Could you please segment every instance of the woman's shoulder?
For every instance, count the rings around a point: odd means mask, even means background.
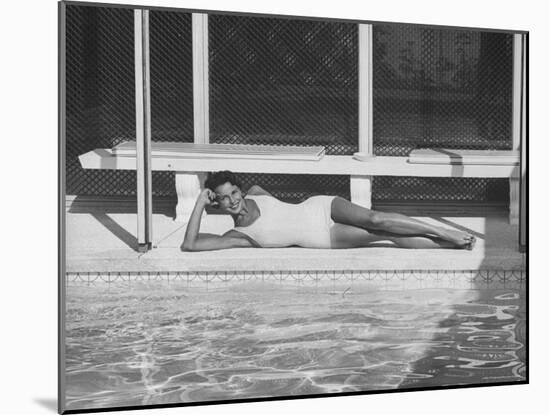
[[[271,194],[264,189],[258,185],[254,185],[250,187],[247,193],[248,195],[255,196],[269,196],[273,197]]]
[[[254,199],[260,198],[271,197],[271,196],[263,194],[253,194],[248,193],[245,197],[247,199],[251,199],[256,200]]]
[[[262,204],[264,204],[267,202],[271,199],[275,199],[273,196],[261,194],[247,194],[245,198],[246,200],[250,200],[254,202],[258,207]]]
[[[278,200],[274,197],[270,195],[261,194],[257,194],[253,195],[247,194],[245,198],[247,200],[255,205],[255,209],[259,211],[260,215],[267,212]]]

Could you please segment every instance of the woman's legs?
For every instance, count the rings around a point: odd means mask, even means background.
[[[380,232],[371,232],[355,226],[336,223],[331,228],[331,248],[335,249],[354,248],[372,246],[393,246],[402,248],[417,249],[461,248],[455,244],[436,237],[418,236],[401,236]]]
[[[393,213],[379,212],[356,205],[340,197],[336,197],[332,202],[331,209],[331,217],[335,222],[365,229],[372,232],[384,232],[397,236],[401,235],[415,237],[427,237],[433,241],[437,239],[447,241],[456,247],[467,248],[471,249],[475,240],[474,236],[465,232],[447,229],[428,224],[401,214]]]

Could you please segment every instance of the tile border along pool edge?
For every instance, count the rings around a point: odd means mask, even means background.
[[[138,283],[159,282],[185,284],[190,288],[215,288],[237,283],[277,283],[287,285],[308,287],[319,285],[323,286],[330,285],[354,283],[365,283],[383,287],[400,289],[409,288],[505,288],[526,284],[526,270],[520,270],[392,270],[354,271],[346,270],[335,271],[319,270],[310,270],[306,271],[230,271],[226,272],[214,271],[152,272],[66,272],[66,285],[71,286],[93,286],[99,283]]]

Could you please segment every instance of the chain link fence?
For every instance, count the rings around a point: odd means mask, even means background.
[[[358,61],[357,28],[355,24],[222,15],[209,15],[210,114],[211,142],[281,145],[324,145],[328,154],[352,154],[358,150],[358,79],[357,75]],[[284,200],[300,201],[316,193],[332,193],[349,198],[349,176],[336,176],[240,174],[242,183],[259,183]]]
[[[358,73],[357,26],[353,24],[219,15],[209,15],[209,30],[211,142],[283,145],[324,145],[328,154],[351,154],[357,150]]]
[[[376,155],[393,156],[407,156],[412,149],[419,148],[441,147],[455,149],[510,150],[512,145],[511,136],[513,48],[513,37],[509,34],[474,31],[424,28],[409,25],[373,25],[373,61],[374,151]],[[373,202],[392,201],[472,201],[509,202],[508,183],[507,179],[461,178],[376,177],[373,181]]]
[[[210,142],[215,143],[290,145],[324,145],[328,154],[349,155],[358,150],[358,32],[356,24],[289,19],[209,14],[209,33]],[[512,75],[512,35],[474,31],[424,28],[407,25],[373,25],[373,58],[374,150],[376,155],[403,156],[418,147],[435,147],[481,149],[511,149]],[[67,5],[67,142],[66,194],[94,196],[136,196],[135,172],[88,170],[81,169],[77,156],[95,148],[110,148],[122,141],[135,139],[134,57],[133,11],[129,9]],[[190,13],[152,10],[150,14],[151,109],[152,137],[154,141],[193,142],[192,30]],[[456,179],[400,177],[376,177],[373,184],[374,204],[389,201],[475,201],[508,202],[508,184],[506,179]],[[265,187],[284,200],[300,201],[314,194],[333,194],[349,198],[349,176],[240,174],[245,188],[254,183]],[[175,197],[173,172],[153,172],[153,196],[158,197]]]
[[[135,140],[134,16],[133,10],[128,9],[67,5],[66,57],[67,141],[66,194],[87,196],[136,196],[136,173],[132,171],[100,170],[82,170],[77,156],[96,148],[110,148],[124,141]],[[193,142],[193,125],[191,19],[190,13],[150,11],[151,128],[153,141],[170,141]],[[175,196],[173,172],[153,172],[153,195],[157,197]]]
[[[135,195],[135,173],[120,171],[105,171],[85,170],[80,167],[78,155],[99,147],[109,148],[126,139],[135,139],[135,119],[133,51],[133,14],[132,10],[70,6],[66,7],[66,154],[66,194],[87,195]]]

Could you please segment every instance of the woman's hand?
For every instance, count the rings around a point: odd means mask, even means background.
[[[202,190],[197,199],[197,204],[200,204],[205,207],[208,206],[212,205],[215,199],[215,193],[210,190],[211,189],[205,188],[207,189]]]

